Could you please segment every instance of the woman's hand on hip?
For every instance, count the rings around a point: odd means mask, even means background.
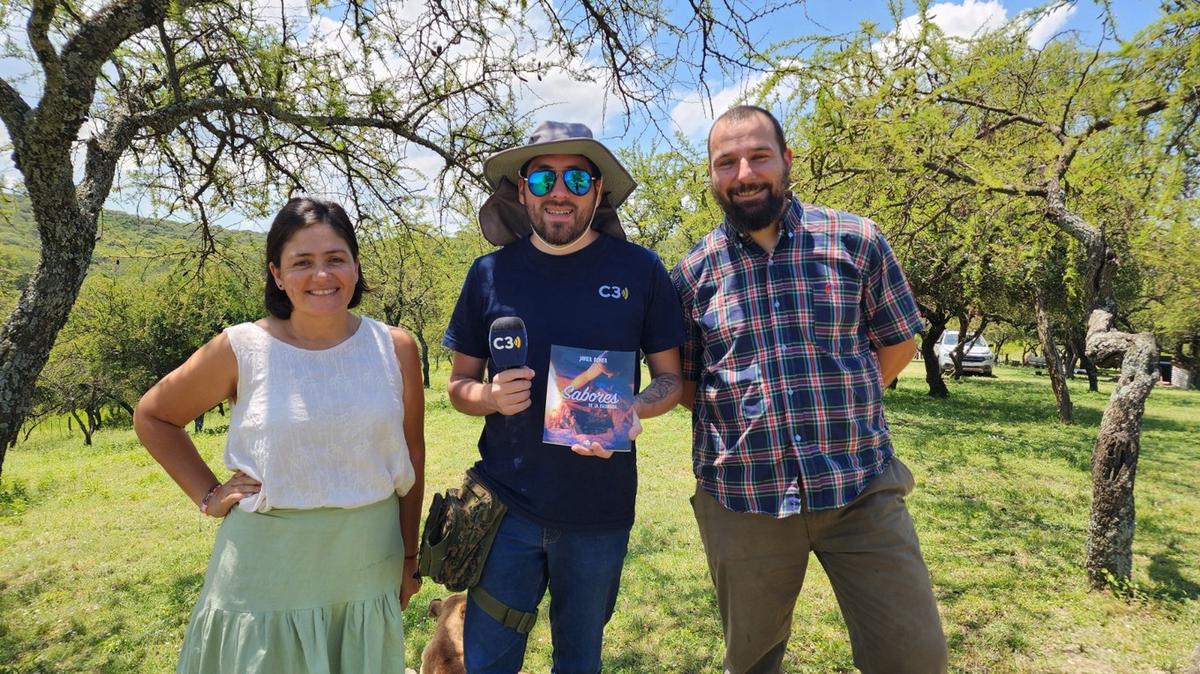
[[[261,488],[261,483],[243,472],[238,470],[224,483],[217,488],[209,502],[207,514],[213,517],[224,517],[241,500],[247,496],[258,493]]]

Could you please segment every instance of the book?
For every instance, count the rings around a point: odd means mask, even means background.
[[[565,445],[598,443],[606,450],[629,451],[633,448],[628,434],[633,424],[634,376],[637,365],[636,352],[600,350],[551,345],[543,441],[550,444]]]

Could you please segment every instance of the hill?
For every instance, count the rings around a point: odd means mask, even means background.
[[[99,236],[92,260],[93,270],[103,269],[112,273],[160,272],[193,258],[199,250],[201,239],[196,225],[171,219],[150,219],[118,211],[104,210],[101,215]],[[0,194],[0,308],[7,312],[36,266],[41,247],[29,200],[20,195]],[[238,230],[218,229],[215,234],[220,246],[243,247],[261,247],[264,238],[262,233]]]

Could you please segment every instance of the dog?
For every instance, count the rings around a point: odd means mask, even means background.
[[[466,608],[466,595],[460,593],[443,598],[435,598],[430,603],[428,611],[430,616],[437,618],[437,624],[434,634],[422,652],[421,674],[466,674],[463,650],[463,632]]]
[[[461,593],[442,598],[435,598],[429,604],[428,615],[437,619],[437,624],[434,634],[423,650],[420,674],[466,674],[464,660],[463,641],[467,596]],[[407,670],[407,674],[414,674],[411,670]],[[518,674],[528,674],[523,671]]]

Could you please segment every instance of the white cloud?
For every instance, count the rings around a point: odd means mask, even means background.
[[[782,101],[788,100],[804,86],[803,73],[806,65],[801,59],[783,59],[779,64],[781,70],[776,73],[761,72],[748,77],[737,83],[726,86],[712,94],[707,100],[700,92],[694,91],[682,96],[671,112],[671,119],[675,129],[688,138],[701,139],[706,135],[714,119],[734,105],[746,103],[758,104],[770,109]],[[770,95],[763,101],[757,100],[769,80],[771,86]]]
[[[765,73],[756,75],[742,82],[728,86],[716,92],[708,100],[698,91],[689,93],[672,109],[671,118],[676,128],[687,137],[696,138],[706,134],[715,117],[734,105],[743,102],[752,97],[769,76]]]
[[[624,112],[620,102],[609,96],[605,84],[600,81],[580,81],[564,71],[556,70],[522,87],[526,91],[518,101],[518,111],[523,114],[531,114],[536,123],[549,119],[558,121],[583,123],[593,130],[594,135],[600,136],[608,123]]]
[[[960,3],[944,2],[931,5],[928,10],[929,19],[948,37],[960,39],[970,39],[1002,29],[1009,22],[1008,11],[999,0],[964,0]],[[1036,49],[1040,49],[1057,33],[1076,12],[1078,7],[1072,3],[1061,2],[1043,13],[1039,13],[1027,36],[1027,44]],[[900,39],[910,39],[916,36],[921,18],[915,14],[902,20],[895,33]]]
[[[1027,42],[1033,49],[1042,49],[1048,41],[1058,34],[1069,19],[1074,15],[1078,8],[1075,4],[1059,4],[1043,14],[1032,27],[1027,36]]]
[[[948,37],[959,38],[971,38],[1000,29],[1007,21],[1007,11],[999,1],[993,0],[982,2],[975,0],[965,0],[960,4],[947,2],[934,4],[929,7],[928,13],[930,20],[942,30]],[[916,20],[915,16],[905,20]]]

